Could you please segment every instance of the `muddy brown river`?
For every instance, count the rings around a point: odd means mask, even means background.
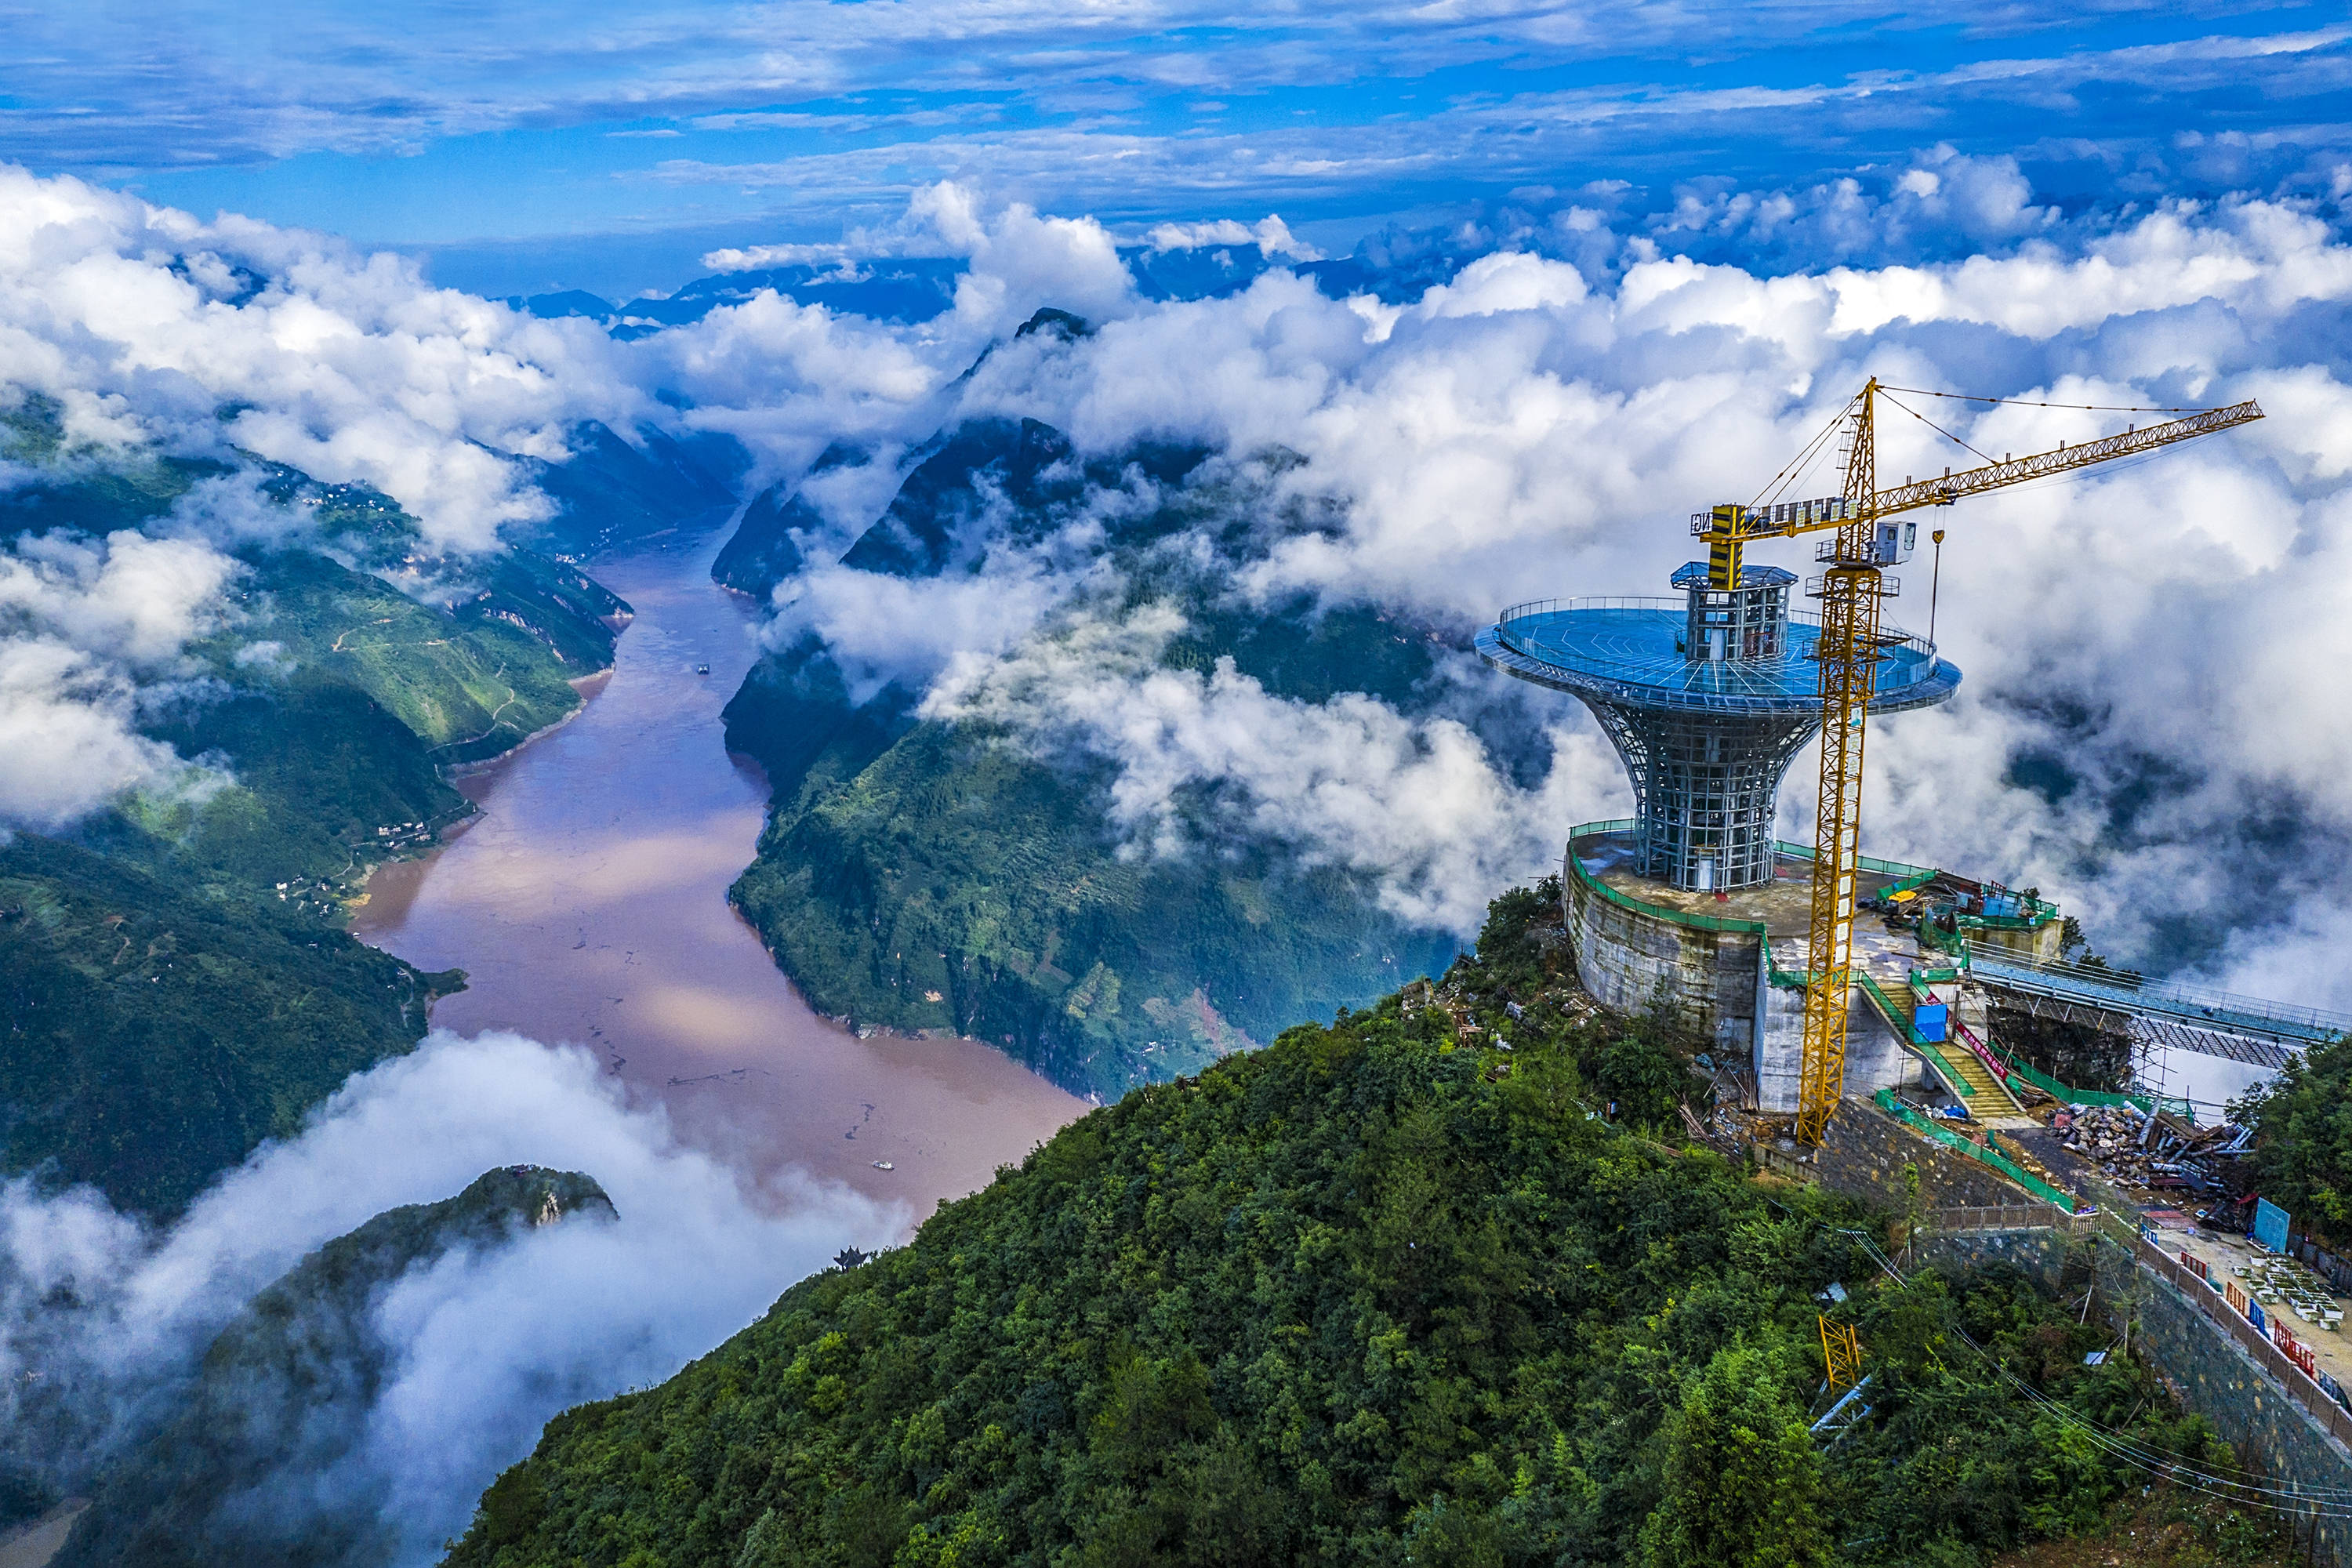
[[[459,784],[481,810],[432,857],[381,868],[352,924],[355,934],[424,968],[463,967],[470,988],[436,1003],[432,1022],[466,1035],[497,1028],[593,1047],[635,1096],[665,1104],[682,1136],[719,1154],[757,1182],[796,1169],[928,1215],[939,1201],[972,1192],[1088,1107],[985,1045],[961,1039],[861,1038],[812,1012],[725,899],[727,888],[751,858],[768,792],[757,770],[725,752],[720,711],[753,660],[754,609],[708,578],[717,539],[600,559],[589,569],[638,612],[618,644],[616,668],[573,720]]]

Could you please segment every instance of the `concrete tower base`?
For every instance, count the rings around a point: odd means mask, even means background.
[[[1783,844],[1776,857],[1774,880],[1723,898],[1684,891],[1631,870],[1638,853],[1631,822],[1607,822],[1577,828],[1570,840],[1562,877],[1566,927],[1584,988],[1606,1006],[1630,1013],[1661,1012],[1706,1042],[1718,1065],[1743,1067],[1758,1111],[1794,1113],[1798,1101],[1811,867],[1809,849]],[[1864,1095],[1882,1088],[1933,1092],[1933,1077],[1858,990],[1850,1001],[1845,1092]],[[1856,961],[1917,964],[1915,942],[1870,929],[1866,919],[1855,930]],[[1929,868],[1891,867],[1859,876],[1856,897],[1866,899],[1910,877],[1926,878]]]

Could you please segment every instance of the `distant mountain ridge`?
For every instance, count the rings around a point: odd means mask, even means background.
[[[729,745],[761,762],[773,791],[769,826],[733,897],[814,1005],[864,1026],[951,1031],[989,1040],[1073,1091],[1108,1098],[1265,1039],[1290,1020],[1361,1003],[1452,959],[1451,934],[1415,927],[1382,908],[1368,878],[1305,858],[1279,841],[1221,826],[1193,856],[1138,855],[1112,827],[1108,769],[1080,754],[1045,758],[985,725],[918,717],[921,691],[891,679],[867,690],[814,632],[804,632],[757,663],[727,709]],[[1038,420],[990,416],[954,421],[910,454],[896,498],[840,558],[839,568],[914,582],[973,576],[1009,554],[1045,545],[1075,524],[1118,587],[1088,612],[1118,616],[1150,602],[1180,607],[1188,629],[1164,652],[1172,668],[1210,670],[1223,658],[1274,693],[1314,703],[1357,689],[1414,710],[1434,674],[1431,645],[1366,607],[1324,608],[1304,595],[1266,606],[1234,600],[1218,562],[1255,560],[1286,533],[1317,525],[1270,503],[1264,461],[1237,463],[1196,446],[1149,442],[1110,456],[1081,455],[1064,433]],[[744,524],[769,540],[799,504],[783,486],[754,500]],[[749,548],[719,559],[745,591],[772,592]],[[1067,340],[1085,326],[1057,310],[1039,321]]]
[[[904,324],[920,324],[950,310],[969,261],[960,257],[880,257],[750,268],[699,276],[667,295],[648,294],[617,302],[578,289],[507,298],[509,307],[545,319],[580,318],[593,321],[619,339],[629,340],[699,321],[716,308],[740,304],[767,289],[802,304]],[[1368,293],[1391,304],[1417,300],[1429,286],[1449,280],[1466,257],[1441,247],[1392,256],[1362,249],[1349,258],[1308,260],[1266,254],[1255,242],[1160,248],[1147,245],[1121,246],[1118,251],[1145,300],[1186,300],[1218,298],[1240,291],[1267,271],[1285,268],[1308,279],[1333,299]]]

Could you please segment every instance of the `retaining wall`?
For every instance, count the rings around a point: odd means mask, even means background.
[[[1901,1214],[1907,1211],[1904,1166],[1916,1166],[1919,1174],[1919,1203],[1924,1210],[2017,1205],[2030,1202],[2032,1196],[1985,1166],[1909,1131],[1866,1102],[1849,1099],[1842,1103],[1826,1128],[1823,1145],[1812,1155],[1811,1176],[1821,1184],[1870,1205]]]
[[[1709,1042],[1717,1057],[1750,1060],[1757,1087],[1757,1110],[1791,1114],[1799,1108],[1804,992],[1769,984],[1764,939],[1755,931],[1715,930],[1678,921],[1668,911],[1630,908],[1599,895],[1580,876],[1563,877],[1566,925],[1583,988],[1607,1007],[1634,1014],[1663,1008],[1683,1026]],[[1845,1087],[1848,1094],[1867,1094],[1881,1087],[1927,1089],[1934,1080],[1856,987],[1850,998]]]
[[[1756,1038],[1762,942],[1756,933],[1703,929],[1618,904],[1598,896],[1581,877],[1564,878],[1569,931],[1583,987],[1605,1006],[1634,1014],[1663,1006],[1682,1025],[1736,1059],[1749,1057]]]
[[[2170,1388],[2185,1408],[2201,1415],[2236,1449],[2242,1465],[2288,1485],[2338,1498],[2352,1494],[2352,1415],[2336,1406],[2220,1297],[2144,1241],[2125,1242],[2107,1229],[2114,1216],[2074,1237],[2065,1226],[1923,1235],[1914,1242],[1913,1258],[1928,1265],[1968,1268],[2003,1260],[2036,1277],[2054,1291],[2076,1291],[2095,1281],[2094,1304],[2119,1332],[2128,1325],[2130,1349]],[[2338,1568],[2352,1564],[2352,1520],[2305,1518],[2297,1530],[2313,1531],[2312,1560]]]

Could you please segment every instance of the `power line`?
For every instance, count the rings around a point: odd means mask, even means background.
[[[2214,1473],[2181,1457],[2145,1447],[2025,1383],[1956,1321],[1948,1321],[1952,1331],[1988,1363],[1996,1374],[2052,1416],[2117,1459],[2230,1501],[2276,1512],[2352,1520],[2352,1506],[2322,1507],[2323,1501],[2341,1503],[2352,1499],[2352,1489],[2270,1485],[2271,1478],[2232,1464],[2210,1463],[2257,1479],[2249,1481]],[[1908,1280],[1866,1234],[1859,1231],[1832,1227],[1854,1239],[1892,1279],[1907,1286]]]

